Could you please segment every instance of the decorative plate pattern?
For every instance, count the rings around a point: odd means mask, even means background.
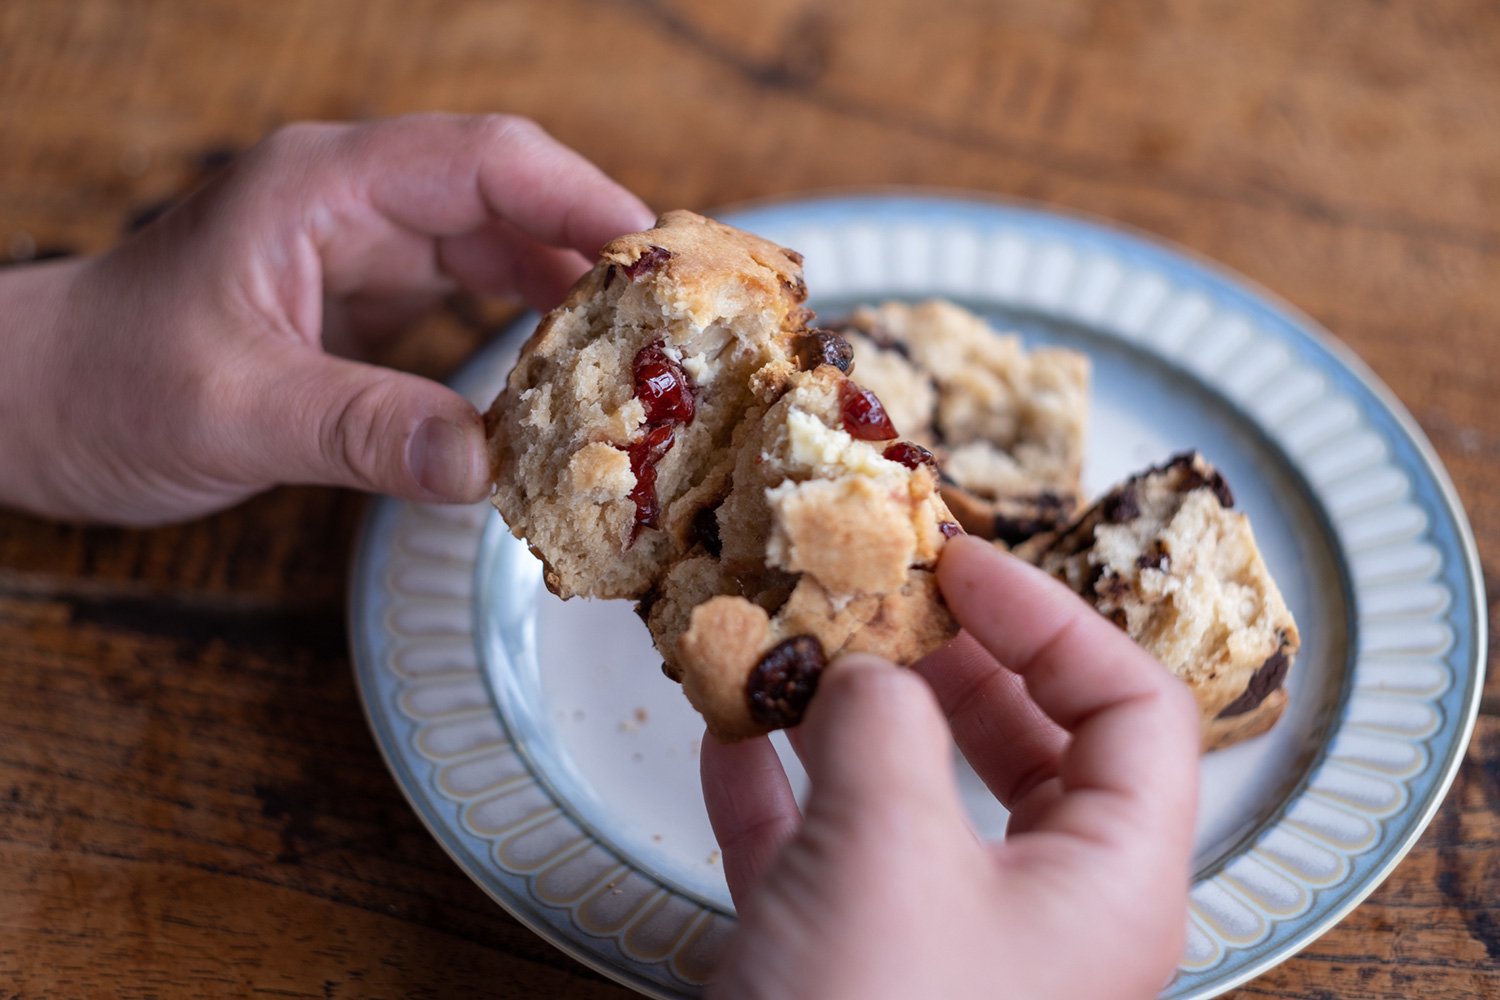
[[[878,194],[774,204],[722,216],[803,253],[814,306],[826,315],[883,298],[949,297],[1034,341],[1083,348],[1096,367],[1086,484],[1093,491],[1178,449],[1197,446],[1225,471],[1304,633],[1305,646],[1289,682],[1291,709],[1270,735],[1206,757],[1188,945],[1167,997],[1212,997],[1293,954],[1345,915],[1391,871],[1430,820],[1460,763],[1478,710],[1485,647],[1482,586],[1471,534],[1447,477],[1415,424],[1371,374],[1315,324],[1209,265],[1117,228],[1000,202]],[[370,725],[401,787],[444,848],[505,909],[582,962],[650,996],[697,995],[734,923],[695,780],[698,724],[672,685],[659,677],[643,628],[614,603],[556,601],[541,588],[539,566],[487,508],[439,508],[386,500],[374,502],[360,538],[351,599],[353,654]],[[495,395],[533,316],[477,356],[454,383],[482,407]],[[998,836],[1005,816],[966,775],[966,795],[980,832]]]

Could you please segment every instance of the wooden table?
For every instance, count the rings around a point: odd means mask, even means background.
[[[131,217],[180,192],[210,164],[279,123],[300,118],[355,118],[421,109],[510,110],[531,115],[660,207],[711,207],[750,198],[857,185],[918,184],[1010,193],[1131,223],[1223,261],[1311,313],[1366,359],[1419,419],[1453,476],[1478,534],[1491,596],[1500,593],[1500,334],[1500,7],[1482,2],[1202,2],[824,3],[778,0],[716,5],[650,0],[167,2],[11,0],[0,6],[0,254],[106,247]],[[0,514],[0,996],[620,997],[624,991],[583,969],[492,905],[428,838],[382,765],[355,700],[342,614],[357,495],[285,488],[210,520],[153,532],[71,528]],[[1500,683],[1492,678],[1468,761],[1435,822],[1391,879],[1336,929],[1235,996],[1445,998],[1500,994]],[[477,345],[483,325],[450,310],[390,360],[441,376]]]

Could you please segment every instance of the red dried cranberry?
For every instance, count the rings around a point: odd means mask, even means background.
[[[804,634],[785,640],[766,653],[755,666],[747,680],[746,695],[752,718],[763,726],[777,728],[796,725],[801,720],[807,706],[816,691],[820,676],[826,665],[826,657],[821,643],[815,636]]]
[[[852,382],[845,382],[841,391],[841,417],[845,429],[851,436],[863,440],[874,441],[889,440],[899,436],[879,399],[874,394]]]
[[[947,538],[953,538],[964,533],[960,525],[954,522],[948,521],[943,521],[938,524],[938,530]]]
[[[651,424],[670,422],[692,423],[695,413],[695,403],[690,380],[680,365],[666,354],[661,343],[657,342],[642,348],[635,357],[633,367],[636,395],[644,406],[647,422]]]
[[[656,490],[657,464],[674,443],[675,431],[671,425],[661,425],[652,428],[638,441],[630,445],[627,450],[632,471],[637,481],[629,496],[636,506],[635,526],[632,533],[632,542],[641,527],[656,527],[660,512]]]
[[[650,245],[636,260],[625,266],[625,271],[629,280],[634,281],[644,274],[648,274],[654,271],[671,258],[672,253],[665,248],[655,245]]]
[[[887,447],[882,454],[885,459],[895,462],[914,470],[925,463],[936,472],[938,466],[935,456],[927,449],[912,442],[898,442]]]

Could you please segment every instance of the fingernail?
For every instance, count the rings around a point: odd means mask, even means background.
[[[412,475],[423,488],[440,499],[450,501],[472,501],[480,487],[477,471],[482,465],[482,443],[470,430],[438,417],[430,417],[420,424],[409,442],[407,453],[407,464]]]

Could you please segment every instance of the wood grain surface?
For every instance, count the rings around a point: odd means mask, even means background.
[[[100,249],[269,129],[296,118],[349,119],[428,109],[529,114],[660,207],[709,208],[748,199],[862,185],[916,184],[1014,194],[1141,227],[1229,265],[1320,320],[1368,363],[1416,416],[1446,463],[1475,527],[1493,603],[1500,553],[1500,5],[1477,0],[915,2],[778,0],[716,5],[647,0],[229,2],[225,0],[10,0],[0,5],[0,258]],[[151,532],[79,528],[0,514],[0,997],[616,997],[626,992],[578,965],[492,905],[428,838],[383,766],[360,713],[349,666],[342,606],[359,497],[329,490],[281,489],[213,519]],[[1239,998],[1500,997],[1500,681],[1491,677],[1478,730],[1454,789],[1412,854],[1365,904],[1300,955],[1235,992]],[[486,324],[455,305],[390,356],[390,361],[442,376],[480,343]]]

